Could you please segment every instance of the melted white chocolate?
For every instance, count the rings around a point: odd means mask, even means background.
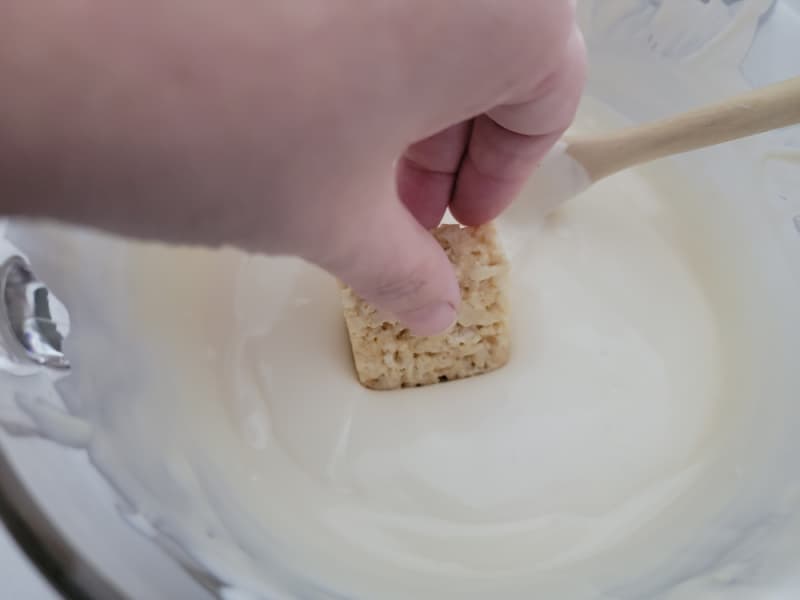
[[[137,395],[95,406],[92,457],[149,524],[183,548],[192,559],[245,592],[312,597],[315,589],[358,598],[506,597],[546,590],[552,573],[608,551],[656,517],[692,484],[702,466],[703,451],[716,430],[725,364],[717,317],[670,205],[670,192],[637,173],[625,173],[601,183],[535,229],[503,218],[499,226],[512,262],[513,357],[509,365],[496,373],[454,383],[397,392],[369,392],[356,383],[334,281],[297,260],[244,257],[238,253],[132,246],[127,255],[132,317],[155,342],[144,361],[160,375],[143,381]]]

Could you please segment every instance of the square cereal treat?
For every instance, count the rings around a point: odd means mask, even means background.
[[[510,341],[508,317],[507,282],[509,265],[499,244],[494,226],[490,224],[475,228],[462,227],[458,225],[443,225],[432,232],[455,267],[462,294],[462,301],[455,324],[444,334],[427,337],[416,337],[396,322],[383,320],[376,310],[360,298],[348,286],[342,289],[344,314],[359,382],[368,388],[382,390],[420,386],[463,378],[485,373],[503,366],[509,358]]]

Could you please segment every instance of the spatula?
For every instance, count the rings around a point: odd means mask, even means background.
[[[533,202],[517,202],[515,213],[525,212],[529,217],[540,217],[549,213],[596,182],[622,170],[673,155],[711,146],[800,123],[800,76],[742,94],[721,102],[693,110],[673,117],[604,134],[567,138],[557,144],[535,172],[526,187],[526,195],[533,197]]]

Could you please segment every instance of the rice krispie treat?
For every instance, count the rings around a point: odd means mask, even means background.
[[[427,337],[416,337],[397,322],[382,320],[376,310],[361,299],[348,286],[342,289],[343,307],[356,369],[360,382],[368,388],[382,390],[420,386],[478,375],[502,367],[509,358],[510,339],[508,320],[507,277],[509,265],[499,245],[494,226],[490,224],[475,228],[462,227],[458,225],[442,225],[433,232],[455,267],[462,294],[462,301],[455,324],[444,334]]]

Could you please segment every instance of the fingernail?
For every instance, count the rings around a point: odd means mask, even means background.
[[[456,310],[454,306],[446,302],[438,302],[403,313],[398,315],[399,320],[409,326],[413,334],[417,336],[428,336],[438,334],[443,332],[451,326],[456,320]]]

